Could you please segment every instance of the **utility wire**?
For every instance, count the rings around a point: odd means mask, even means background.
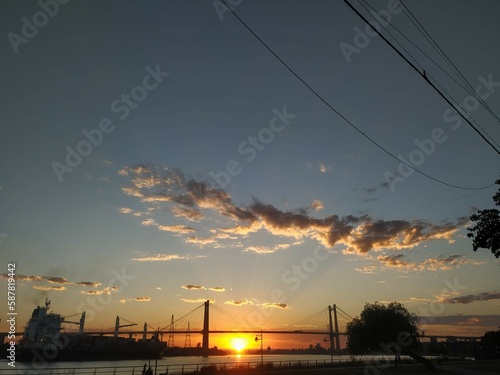
[[[474,90],[470,91],[463,84],[459,82],[451,75],[432,59],[426,54],[415,44],[394,26],[392,24],[388,24],[393,28],[408,41],[429,59],[453,80],[468,93],[472,93],[473,96],[478,96],[478,95]],[[423,66],[419,64],[417,59],[392,35],[390,31],[386,27],[386,31],[401,48],[416,64],[424,72]],[[438,84],[437,80],[432,77],[427,71],[426,73],[426,77],[433,79],[433,80],[441,91],[444,92],[453,103],[452,106],[459,112],[458,108],[459,106],[455,99],[440,85]],[[496,146],[500,147],[497,141],[469,114],[468,116],[471,120],[483,133],[487,135]],[[376,10],[364,0],[359,0],[360,3],[367,12],[369,12],[368,7],[374,11]],[[479,97],[479,101],[483,106],[487,110],[494,116],[496,116],[491,111],[484,101]],[[472,87],[465,79],[463,76],[463,80],[465,80],[466,84]]]
[[[269,51],[283,66],[305,86],[322,102],[355,130],[377,147],[394,159],[418,173],[438,183],[454,188],[466,190],[482,190],[490,187],[494,185],[494,183],[487,186],[479,187],[464,187],[445,182],[431,176],[398,159],[395,155],[379,144],[367,135],[331,105],[317,92],[306,82],[282,59],[239,17],[233,9],[226,4],[225,0],[221,0],[227,8],[244,27]],[[350,4],[345,0],[344,1],[352,8]],[[500,152],[492,146],[499,154]],[[405,57],[398,52],[403,58]],[[409,62],[413,67],[415,66]]]
[[[425,72],[420,72],[418,68],[410,61],[386,38],[375,28],[370,25],[368,20],[356,9],[350,4],[348,0],[344,0],[345,3],[361,18],[390,46],[397,54],[401,57],[416,71],[428,82],[431,86],[448,104],[454,107],[452,102],[442,94],[436,86],[430,82]],[[484,136],[461,112],[458,112],[461,116],[481,137],[486,142],[500,155],[500,151],[487,139]]]
[[[412,22],[420,31],[429,42],[436,50],[458,74],[466,85],[470,88],[470,92],[483,106],[490,114],[490,115],[500,123],[500,119],[492,110],[484,100],[475,90],[467,79],[453,62],[444,51],[437,43],[433,37],[429,34],[423,26],[413,14],[402,0],[403,10],[408,17]]]
[[[412,45],[439,69],[451,79],[460,87],[467,93],[471,95],[476,97],[481,103],[485,109],[486,109],[491,113],[491,109],[478,94],[473,88],[467,80],[465,85],[461,82],[460,82],[440,65],[422,49],[410,39],[405,35],[395,26],[391,23],[388,24],[392,28]],[[360,4],[368,11],[367,7],[369,7],[372,11],[376,12],[372,5],[371,5],[364,0],[360,0]],[[386,29],[390,36],[391,35],[394,40],[396,40],[396,38]],[[497,119],[499,118],[493,113],[492,115]],[[414,24],[413,20],[410,18]]]

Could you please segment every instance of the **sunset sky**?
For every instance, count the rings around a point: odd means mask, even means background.
[[[0,255],[4,274],[9,262],[16,262],[18,332],[36,306],[49,297],[53,310],[67,316],[87,311],[87,328],[112,328],[116,314],[139,325],[168,326],[172,314],[179,318],[207,300],[259,328],[297,328],[311,316],[335,303],[350,316],[358,316],[365,303],[398,301],[426,320],[425,333],[481,335],[500,326],[500,263],[488,250],[472,251],[472,242],[467,237],[468,217],[478,209],[491,208],[500,169],[500,156],[399,56],[378,36],[367,36],[365,23],[342,1],[233,1],[235,12],[270,49],[349,123],[336,114],[282,64],[263,44],[218,1],[87,2],[77,0],[44,9],[36,1],[1,1],[1,27],[0,158]],[[500,97],[499,1],[410,1],[406,5],[498,117]],[[468,112],[491,143],[500,150],[500,122],[455,82],[459,77],[416,28],[408,16],[385,1],[369,1],[375,10],[391,16],[388,29],[415,59],[427,75]],[[1,287],[2,331],[6,331],[6,287]],[[384,149],[432,178],[410,171]],[[351,2],[372,21],[377,22],[356,0]],[[409,43],[408,39],[436,62],[437,66]],[[297,344],[274,341],[272,347]]]

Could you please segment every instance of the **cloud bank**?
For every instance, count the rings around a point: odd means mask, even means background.
[[[435,224],[425,220],[386,220],[373,218],[367,215],[349,215],[341,217],[334,214],[321,218],[313,217],[303,210],[296,212],[285,211],[255,199],[248,205],[237,205],[227,192],[210,183],[186,177],[181,170],[142,164],[137,166],[124,168],[118,173],[129,179],[129,186],[121,188],[125,194],[138,199],[144,204],[153,206],[168,202],[173,205],[172,210],[176,219],[188,220],[193,224],[206,219],[209,211],[225,219],[228,225],[220,225],[208,236],[196,235],[201,230],[192,225],[187,225],[176,223],[158,223],[153,219],[143,220],[143,225],[154,226],[161,230],[185,237],[185,241],[200,246],[221,246],[221,240],[237,240],[259,231],[296,241],[312,239],[329,248],[339,245],[347,252],[358,254],[366,254],[372,251],[411,249],[427,241],[440,240],[453,244],[455,233],[469,221],[466,217],[460,218],[453,222]],[[258,253],[265,253],[279,251],[280,247],[254,247],[246,249]],[[404,260],[379,259],[389,266],[404,266]],[[310,207],[316,212],[324,208],[321,200],[314,200]],[[425,268],[439,267],[442,265],[428,263]]]

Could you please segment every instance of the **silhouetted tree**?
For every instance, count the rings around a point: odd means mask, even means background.
[[[490,249],[494,256],[498,258],[500,257],[500,211],[497,209],[485,209],[483,210],[479,210],[478,213],[471,215],[470,220],[476,223],[472,228],[468,228],[469,233],[467,235],[468,237],[473,239],[473,250],[476,251],[480,248]],[[500,206],[500,189],[493,197],[496,206]],[[500,179],[495,182],[495,184],[500,185]]]
[[[433,368],[432,363],[422,357],[415,354],[414,351],[419,345],[418,339],[420,334],[418,326],[418,317],[414,314],[410,313],[401,303],[395,302],[386,305],[376,302],[373,304],[366,303],[360,317],[355,318],[347,324],[346,332],[347,336],[347,347],[352,354],[362,354],[366,352],[381,352],[395,355],[395,363],[399,363],[399,355],[402,354],[408,355],[422,363],[428,368]]]
[[[500,357],[500,330],[496,331],[490,331],[486,332],[481,338],[481,347],[487,356],[492,357]]]
[[[401,303],[393,302],[386,306],[380,303],[376,302],[373,304],[366,303],[359,318],[355,318],[347,324],[347,348],[354,354],[360,354],[370,351],[383,351],[382,345],[387,345],[400,341],[399,346],[404,346],[408,349],[415,349],[417,345],[420,332],[418,328],[418,318],[415,314],[411,314]]]

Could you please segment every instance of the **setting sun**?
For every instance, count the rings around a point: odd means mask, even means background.
[[[235,351],[239,353],[241,352],[246,348],[247,344],[247,340],[243,338],[236,337],[236,338],[231,339],[231,346]]]

